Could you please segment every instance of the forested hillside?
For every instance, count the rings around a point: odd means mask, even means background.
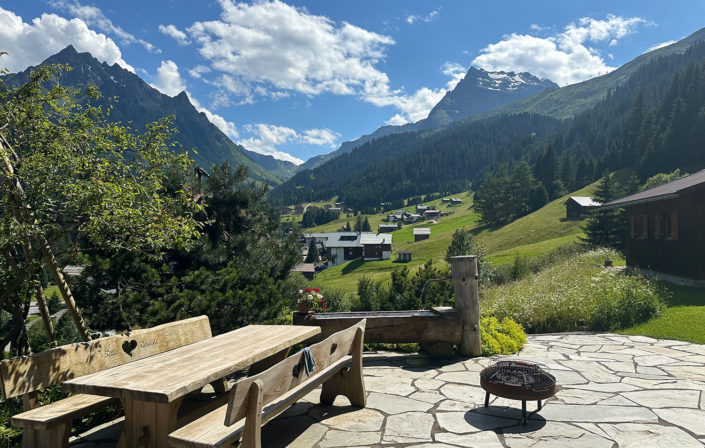
[[[297,173],[294,177],[271,193],[274,199],[282,203],[294,203],[329,198],[337,195],[349,206],[360,208],[373,207],[382,201],[391,201],[431,192],[451,193],[464,190],[473,177],[481,170],[498,159],[520,157],[527,146],[531,146],[541,138],[555,133],[561,126],[560,120],[531,114],[499,117],[480,122],[449,126],[441,132],[397,134],[383,137],[368,143],[350,153],[338,157],[318,168]]]
[[[673,52],[642,65],[632,73],[629,79],[589,110],[572,119],[562,121],[534,114],[522,114],[496,117],[479,121],[465,121],[432,132],[391,135],[370,142],[313,170],[302,171],[273,192],[274,199],[285,204],[336,197],[354,207],[371,208],[380,203],[433,192],[448,194],[463,190],[472,181],[476,192],[483,178],[495,177],[500,169],[512,170],[522,160],[532,166],[533,176],[542,182],[550,199],[559,196],[561,190],[573,191],[598,179],[605,170],[634,169],[641,182],[654,173],[679,169],[689,172],[705,167],[705,161],[698,153],[705,131],[705,42],[692,45],[686,52]],[[538,159],[547,153],[549,147],[553,155],[547,172],[537,172],[537,165],[545,165]],[[523,209],[526,213],[542,204]]]

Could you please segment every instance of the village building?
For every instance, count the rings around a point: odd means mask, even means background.
[[[412,261],[412,251],[398,251],[397,256],[398,254],[398,260],[403,262],[407,262]]]
[[[399,229],[399,226],[396,224],[379,224],[379,233],[393,232]]]
[[[594,201],[592,197],[572,196],[565,202],[566,212],[566,219],[581,219],[588,211],[592,210],[601,205],[601,203]]]
[[[651,273],[665,280],[695,286],[705,286],[705,169],[692,175],[637,193],[605,203],[604,207],[624,207],[626,220],[626,262],[628,267],[646,273]]]
[[[427,206],[429,205],[416,205],[416,209],[417,213],[422,214],[431,207]]]
[[[441,201],[443,203],[451,203],[451,198],[442,198]]]
[[[431,230],[430,228],[422,227],[424,228],[419,227],[421,228],[413,228],[414,242],[429,239],[431,234]]]
[[[451,198],[450,202],[452,206],[453,205],[458,205],[462,203],[462,199],[456,198]]]
[[[424,214],[425,218],[429,219],[433,219],[438,218],[442,216],[442,212],[440,210],[430,209],[426,210]]]
[[[315,275],[315,265],[312,263],[304,263],[294,266],[291,270],[291,272],[300,272],[303,276],[309,280],[313,280]]]
[[[303,234],[305,244],[310,244],[311,239],[322,246],[322,249],[327,255],[329,267],[336,266],[351,260],[361,258],[366,261],[375,260],[385,260],[391,258],[392,235],[388,233],[382,233],[376,234],[372,232],[332,232],[328,233]]]

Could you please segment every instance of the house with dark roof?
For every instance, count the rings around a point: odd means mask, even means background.
[[[566,219],[581,219],[585,213],[602,205],[591,197],[572,196],[565,202],[566,210]]]
[[[697,286],[705,286],[705,170],[696,173],[641,192],[608,202],[603,207],[625,207],[627,237],[626,242],[626,261],[628,267],[641,271],[654,274],[665,280]]]

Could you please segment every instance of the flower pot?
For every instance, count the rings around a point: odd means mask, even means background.
[[[297,303],[298,307],[298,312],[304,314],[310,313],[309,312],[310,308],[308,304],[301,302],[299,302]]]

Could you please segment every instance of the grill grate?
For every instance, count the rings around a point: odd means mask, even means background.
[[[509,386],[520,387],[542,388],[555,384],[555,378],[551,375],[545,372],[538,364],[525,361],[515,360],[502,360],[483,370],[481,374],[486,380],[495,384],[500,384]]]

